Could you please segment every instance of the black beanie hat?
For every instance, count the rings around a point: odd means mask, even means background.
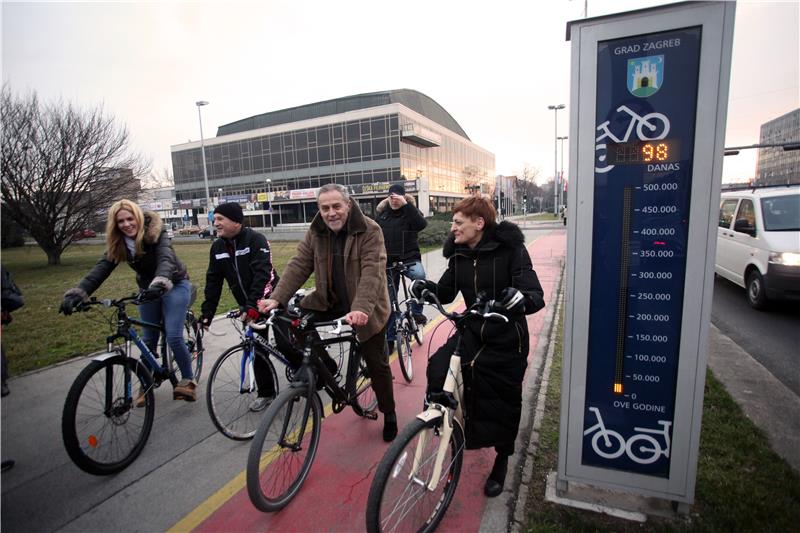
[[[228,203],[223,203],[216,207],[215,212],[237,223],[243,223],[244,217],[241,205],[237,202],[226,202]]]
[[[390,186],[389,190],[389,194],[397,194],[401,196],[404,196],[406,192],[404,186],[400,184],[394,184]]]

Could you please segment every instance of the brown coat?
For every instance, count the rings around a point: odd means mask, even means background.
[[[350,300],[350,311],[362,311],[369,317],[366,326],[356,328],[359,339],[364,342],[380,331],[387,322],[390,312],[390,305],[387,288],[386,269],[386,254],[382,231],[376,222],[364,216],[352,198],[347,223],[347,236],[344,252],[345,275],[347,282],[347,293]],[[328,257],[330,253],[330,232],[319,212],[313,220],[307,233],[298,246],[296,255],[291,259],[271,297],[285,306],[294,293],[304,284],[311,274],[315,274],[315,289],[304,297],[301,306],[308,310],[325,311],[331,307],[328,297]]]

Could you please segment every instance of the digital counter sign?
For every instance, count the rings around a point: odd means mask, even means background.
[[[698,27],[597,42],[597,66],[594,202],[588,347],[581,464],[667,478],[669,471],[686,268],[701,31]]]
[[[655,141],[637,141],[625,143],[608,143],[607,150],[607,161],[609,165],[652,164],[677,162],[681,160],[680,139],[664,139]]]

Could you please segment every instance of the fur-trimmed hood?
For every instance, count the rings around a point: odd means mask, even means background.
[[[160,216],[155,211],[146,210],[143,211],[144,219],[144,232],[143,241],[147,244],[153,244],[157,243],[164,228],[164,224]]]
[[[387,197],[380,202],[376,208],[377,215],[380,215],[385,209],[390,208],[389,203],[389,198]],[[407,202],[414,207],[416,207],[416,203],[412,195],[406,194],[405,193],[404,197]]]
[[[451,231],[443,246],[443,254],[445,258],[449,258],[459,250],[466,251],[469,253],[478,253],[492,250],[500,246],[505,246],[512,247],[524,244],[524,236],[521,230],[516,224],[505,220],[492,227],[485,229],[482,239],[473,250],[464,245],[457,245],[454,241],[454,236]]]

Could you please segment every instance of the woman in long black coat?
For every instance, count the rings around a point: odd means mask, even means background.
[[[442,303],[450,303],[461,292],[467,306],[471,306],[482,292],[484,297],[498,301],[497,310],[509,317],[509,323],[472,320],[468,323],[461,346],[461,358],[465,395],[464,401],[466,447],[470,449],[494,446],[497,453],[493,467],[484,488],[485,495],[492,497],[502,492],[509,456],[513,454],[521,413],[521,393],[529,349],[529,336],[525,315],[534,313],[544,307],[543,292],[524,242],[524,237],[517,225],[506,221],[497,223],[494,206],[486,198],[471,196],[455,205],[450,235],[444,245],[443,252],[448,261],[448,268],[437,283],[426,281],[427,288],[434,290]],[[450,359],[457,340],[455,335],[430,358],[427,371],[429,393],[442,390]],[[509,308],[499,305],[502,300]]]

